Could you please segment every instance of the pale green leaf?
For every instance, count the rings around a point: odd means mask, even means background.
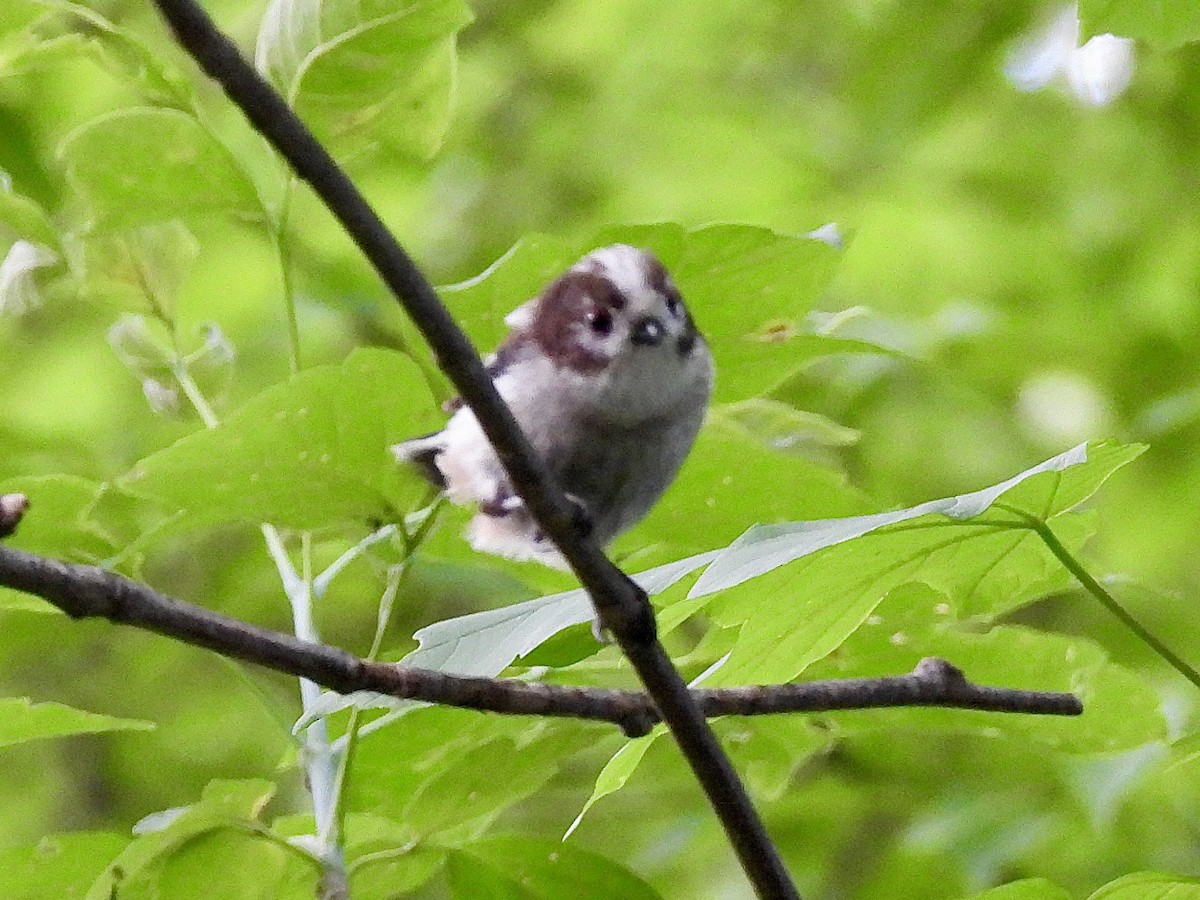
[[[96,225],[106,228],[124,228],[178,218],[221,213],[247,218],[261,218],[263,212],[255,188],[232,154],[190,114],[172,109],[150,108],[125,108],[94,119],[67,135],[59,149],[69,177],[93,213]]]
[[[161,826],[151,830],[144,829],[111,863],[100,876],[96,878],[86,896],[86,900],[107,900],[116,895],[119,886],[123,889],[132,882],[136,885],[154,867],[180,848],[204,834],[225,828],[254,829],[265,805],[275,793],[275,784],[262,780],[217,780],[206,786],[199,801],[188,807],[171,811],[171,815],[161,817]]]
[[[496,890],[512,891],[514,896],[555,900],[566,896],[583,900],[620,897],[635,900],[652,900],[661,896],[652,887],[619,863],[568,843],[515,835],[496,835],[464,845],[451,862],[451,882],[458,897],[502,896]],[[483,884],[479,879],[481,866],[485,874]],[[488,892],[482,893],[484,883]]]
[[[341,364],[313,368],[254,397],[219,427],[198,432],[139,462],[120,482],[133,493],[155,500],[179,515],[174,528],[194,528],[224,521],[270,522],[280,527],[313,528],[349,521],[397,520],[427,494],[427,486],[394,459],[387,448],[396,442],[429,431],[437,421],[429,391],[415,365],[400,353],[368,348],[353,353]]]
[[[79,832],[45,836],[34,845],[8,848],[0,852],[0,896],[25,900],[70,900],[83,896],[97,876],[128,843],[129,839],[116,834],[100,832]]]
[[[2,698],[0,702],[0,747],[37,740],[75,735],[128,730],[151,730],[156,726],[152,722],[126,719],[93,713],[52,702],[34,703],[28,698]]]
[[[1100,888],[1089,896],[1088,900],[1200,900],[1200,879],[1188,876],[1154,872],[1142,872],[1124,876]]]
[[[1044,878],[1031,878],[1008,883],[971,896],[968,900],[1071,900],[1071,894]]]
[[[272,0],[258,34],[256,66],[277,85],[318,137],[339,149],[359,152],[376,144],[425,158],[437,149],[448,126],[454,83],[456,34],[473,19],[469,7],[460,0]]]
[[[868,343],[814,333],[805,320],[835,269],[840,254],[824,242],[804,236],[790,236],[747,225],[712,225],[688,231],[678,224],[661,224],[609,228],[582,242],[572,244],[543,235],[527,236],[478,277],[440,289],[446,303],[479,347],[489,351],[501,341],[506,331],[502,317],[534,296],[584,254],[598,247],[621,241],[654,250],[671,273],[714,354],[717,371],[715,397],[718,402],[740,400],[766,392],[814,357],[835,353],[888,352]]]
[[[1200,6],[1190,0],[1080,0],[1079,12],[1083,34],[1087,36],[1110,33],[1118,36],[1143,40],[1161,49],[1170,49],[1200,39]]]
[[[1030,560],[1049,556],[1021,516],[1054,517],[1077,505],[1141,449],[1098,445],[1091,452],[1082,444],[993,487],[888,513],[752,529],[709,565],[688,594],[694,599],[721,592],[718,600],[709,606],[710,614],[724,626],[742,625],[741,635],[715,681],[722,683],[787,681],[838,645],[862,623],[885,594],[908,581],[928,582],[977,615],[1012,608],[1063,575],[1046,561],[1031,566]],[[1076,546],[1087,534],[1086,520],[1056,524],[1059,534]]]

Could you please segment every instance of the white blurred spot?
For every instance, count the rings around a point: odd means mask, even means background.
[[[0,265],[0,313],[17,316],[40,305],[41,299],[34,275],[36,269],[53,265],[58,261],[58,255],[46,246],[19,239],[11,247]]]
[[[1094,106],[1104,106],[1122,94],[1128,86],[1134,73],[1135,61],[1132,41],[1109,34],[1104,34],[1094,37],[1068,57],[1065,69],[1066,78],[1072,92],[1077,98]]]
[[[180,399],[178,391],[171,385],[153,377],[149,377],[142,380],[142,389],[147,402],[154,413],[162,415],[172,415],[178,413],[180,409]]]
[[[1108,34],[1098,35],[1079,47],[1079,23],[1077,7],[1073,4],[1063,9],[1046,25],[1031,32],[1011,51],[1003,72],[1018,90],[1035,92],[1058,80],[1078,100],[1091,106],[1105,106],[1123,93],[1132,79],[1135,63],[1132,40]]]
[[[1113,417],[1111,405],[1108,399],[1090,379],[1078,372],[1058,371],[1040,373],[1030,378],[1020,389],[1016,403],[1017,420],[1030,436],[1042,443],[1057,446],[1105,436],[1111,429]]]
[[[830,222],[806,234],[808,238],[822,242],[838,250],[844,249],[844,240],[838,225],[834,222]]]

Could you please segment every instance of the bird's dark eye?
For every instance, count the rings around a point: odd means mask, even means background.
[[[593,333],[600,335],[607,335],[612,332],[613,324],[613,319],[611,313],[602,309],[593,309],[588,312],[586,318],[587,322]]]

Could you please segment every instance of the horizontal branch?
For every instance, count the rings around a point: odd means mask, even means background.
[[[63,562],[7,547],[0,547],[0,585],[41,597],[74,618],[98,617],[154,632],[232,657],[313,681],[342,694],[367,691],[399,698],[505,714],[552,716],[612,722],[630,736],[644,735],[661,717],[649,696],[642,692],[561,686],[504,679],[460,676],[395,664],[366,661],[340,648],[306,641],[172,598],[138,582],[98,567]],[[899,676],[693,691],[693,696],[705,716],[753,715],[901,706],[939,706],[1037,714],[1078,715],[1083,707],[1072,694],[1013,690],[976,685],[943,659],[925,659],[911,673]]]

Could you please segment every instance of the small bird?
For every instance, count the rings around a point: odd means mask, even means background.
[[[602,547],[640,520],[669,486],[698,434],[712,390],[714,371],[711,353],[662,263],[650,252],[618,243],[589,253],[535,297],[504,318],[511,331],[499,348],[484,360],[487,371],[538,455],[581,514],[580,519]],[[444,406],[453,415],[441,431],[392,446],[396,458],[413,466],[457,505],[479,504],[467,532],[472,546],[481,551],[562,568],[566,564],[525,508],[471,410],[455,397]]]

